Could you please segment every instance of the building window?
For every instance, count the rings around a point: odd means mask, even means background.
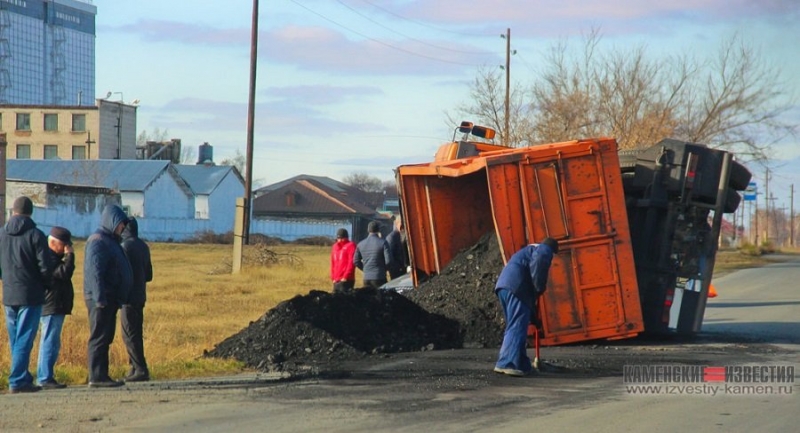
[[[58,114],[54,113],[44,113],[44,131],[58,131]]]
[[[30,159],[30,145],[28,144],[17,144],[16,147],[16,159]]]
[[[2,114],[2,113],[0,113],[0,131],[4,130],[3,129]]]
[[[58,146],[56,145],[44,145],[44,159],[58,159]]]
[[[72,146],[72,159],[75,160],[82,160],[86,159],[86,146],[76,145],[77,146]]]
[[[30,113],[17,113],[16,122],[16,131],[30,131]]]
[[[72,132],[86,132],[86,114],[72,114]]]

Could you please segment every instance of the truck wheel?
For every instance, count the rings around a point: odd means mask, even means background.
[[[742,198],[740,194],[736,190],[732,188],[728,188],[727,191],[726,199],[723,210],[724,213],[732,213],[737,210]]]
[[[737,161],[733,160],[730,169],[729,182],[729,186],[734,189],[738,191],[744,190],[747,188],[752,176],[749,170],[743,165]]]

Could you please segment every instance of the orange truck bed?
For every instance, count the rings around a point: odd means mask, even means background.
[[[559,240],[560,250],[552,264],[547,291],[541,299],[539,311],[543,326],[542,345],[553,345],[599,339],[615,339],[635,336],[644,329],[621,176],[615,139],[600,138],[515,149],[483,144],[476,152],[460,152],[469,156],[453,159],[447,156],[459,154],[455,149],[449,149],[430,163],[399,166],[398,179],[415,285],[423,278],[438,274],[462,249],[474,245],[485,233],[492,231],[496,234],[504,261],[525,245],[538,242],[548,236]]]

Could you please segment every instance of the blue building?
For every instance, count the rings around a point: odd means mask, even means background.
[[[29,105],[74,106],[95,105],[95,20],[97,9],[90,0],[0,0],[0,104]]]
[[[67,226],[78,239],[88,237],[99,225],[102,208],[109,203],[121,205],[128,215],[137,217],[141,237],[150,241],[184,241],[205,233],[225,234],[233,231],[236,198],[244,195],[244,181],[236,169],[230,166],[187,166],[177,165],[165,160],[49,160],[17,159],[7,161],[7,184],[5,214],[10,217],[10,207],[14,199],[22,195],[30,197],[34,205],[34,219],[39,227],[46,231],[55,225]]]

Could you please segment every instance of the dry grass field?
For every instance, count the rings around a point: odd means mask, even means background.
[[[229,336],[236,333],[280,302],[313,289],[329,290],[329,247],[287,245],[269,247],[269,252],[278,254],[279,264],[264,265],[265,250],[263,246],[248,246],[244,256],[248,259],[242,273],[235,275],[230,274],[231,245],[150,243],[155,278],[148,286],[144,328],[145,354],[154,379],[181,378],[234,373],[242,369],[236,362],[202,358],[202,354]],[[76,292],[74,314],[67,317],[62,334],[62,349],[56,368],[56,379],[69,384],[82,384],[87,382],[87,359],[88,319],[82,291],[83,243],[75,243],[77,266],[73,281]],[[122,378],[127,371],[127,357],[119,328],[110,352],[112,378]],[[7,332],[4,319],[0,331],[0,389],[6,389],[10,358]],[[30,370],[35,376],[38,340],[33,349]]]

